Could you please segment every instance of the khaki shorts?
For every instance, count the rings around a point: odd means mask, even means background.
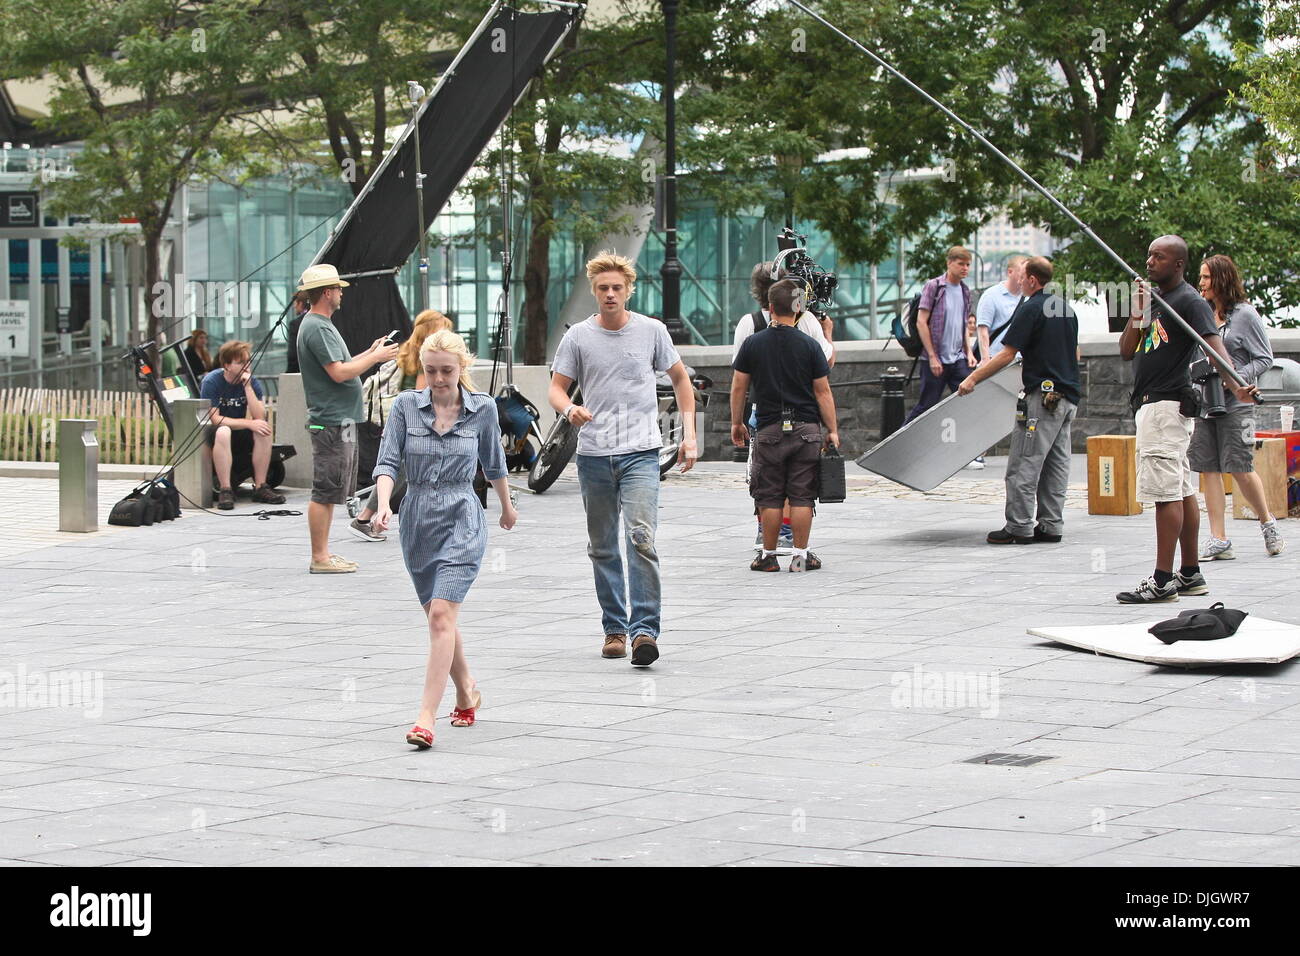
[[[1138,501],[1150,503],[1174,502],[1196,493],[1196,487],[1189,464],[1188,452],[1195,421],[1180,414],[1178,401],[1157,401],[1140,406],[1136,414],[1137,494]]]
[[[311,501],[320,504],[345,504],[356,489],[359,447],[357,442],[355,425],[310,427],[313,453],[313,476]]]

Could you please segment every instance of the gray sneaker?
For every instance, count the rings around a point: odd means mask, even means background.
[[[1276,556],[1282,553],[1285,546],[1284,542],[1277,527],[1276,518],[1273,521],[1261,526],[1263,536],[1267,551],[1270,556]]]
[[[760,552],[763,550],[763,532],[760,524],[755,541],[754,550]]]
[[[1214,560],[1230,560],[1235,559],[1231,541],[1211,537],[1201,548],[1199,556],[1201,561]]]
[[[386,535],[375,531],[371,526],[370,522],[363,522],[359,519],[354,519],[348,526],[350,532],[356,537],[364,541],[381,542],[386,540]]]
[[[1178,598],[1178,581],[1175,576],[1163,589],[1156,582],[1153,576],[1141,582],[1137,588],[1132,591],[1122,592],[1116,595],[1118,602],[1126,604],[1139,604],[1163,602],[1176,602]]]
[[[1178,596],[1195,596],[1207,594],[1209,590],[1207,582],[1199,571],[1189,577],[1177,571],[1174,580]]]

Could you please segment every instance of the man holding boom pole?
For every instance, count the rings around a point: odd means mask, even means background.
[[[1154,573],[1135,589],[1117,594],[1119,603],[1134,604],[1176,601],[1179,595],[1204,595],[1209,589],[1198,565],[1199,503],[1187,455],[1198,407],[1198,395],[1191,383],[1189,366],[1197,350],[1197,342],[1184,325],[1199,334],[1214,353],[1208,357],[1231,372],[1233,367],[1215,325],[1210,307],[1184,277],[1189,252],[1184,239],[1169,234],[1153,241],[1148,250],[1147,275],[1176,316],[1167,315],[1163,305],[1153,302],[1144,283],[1138,282],[1130,321],[1120,338],[1120,354],[1124,361],[1135,361],[1134,388],[1131,403],[1136,418],[1137,498],[1155,504],[1157,551]],[[1225,374],[1225,384],[1244,402],[1254,402],[1257,391],[1253,385],[1241,385],[1235,374]],[[1182,565],[1175,573],[1173,562],[1176,548],[1181,549]]]

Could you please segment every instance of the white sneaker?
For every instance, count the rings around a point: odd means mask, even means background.
[[[1200,549],[1199,560],[1231,560],[1236,558],[1232,548],[1232,544],[1230,540],[1219,539],[1211,537]]]
[[[981,470],[985,468],[984,456],[979,456],[967,464],[965,468],[973,470]]]
[[[1285,546],[1284,542],[1277,528],[1276,518],[1273,521],[1261,526],[1263,536],[1267,551],[1270,556],[1276,556],[1282,553]]]

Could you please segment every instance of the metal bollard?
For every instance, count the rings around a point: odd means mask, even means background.
[[[99,448],[95,432],[97,420],[60,419],[58,434],[59,474],[59,531],[81,533],[98,531],[97,473]]]
[[[906,378],[897,367],[891,366],[881,376],[881,424],[880,439],[882,440],[901,428],[905,417],[905,388]]]
[[[210,508],[213,502],[213,470],[211,449],[206,441],[210,404],[207,399],[181,399],[174,402],[172,407],[174,420],[173,449],[186,449],[182,461],[175,466],[175,480],[184,508],[186,499],[195,506]]]

